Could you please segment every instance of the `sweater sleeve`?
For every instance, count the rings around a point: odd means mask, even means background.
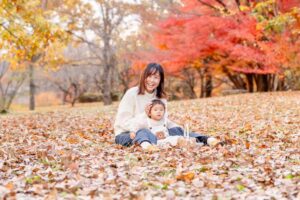
[[[148,128],[147,119],[147,117],[145,113],[141,114],[131,120],[130,123],[129,127],[130,132],[135,132],[135,133],[139,130],[141,129]]]
[[[135,100],[135,95],[132,90],[128,90],[123,97],[120,102],[117,113],[115,121],[114,128],[116,130],[129,131],[130,129],[131,120],[134,118]]]

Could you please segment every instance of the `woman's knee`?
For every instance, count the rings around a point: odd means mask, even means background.
[[[184,132],[182,128],[180,127],[174,127],[170,129],[169,130],[169,134],[172,136],[177,136],[175,135],[183,136],[184,134]]]
[[[129,135],[129,132],[125,132],[127,133],[122,133],[116,136],[115,139],[115,143],[118,144],[122,145],[123,146],[131,146],[132,144],[132,140]]]

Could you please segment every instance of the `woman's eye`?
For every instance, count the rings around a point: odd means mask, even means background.
[[[153,75],[149,76],[149,78],[159,79],[161,77],[158,75]]]

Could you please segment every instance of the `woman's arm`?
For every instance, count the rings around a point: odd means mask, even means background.
[[[147,119],[147,117],[145,113],[143,113],[143,114],[136,117],[132,120],[130,122],[130,126],[129,124],[130,130],[130,132],[137,132],[139,130],[143,129],[148,128]]]
[[[140,117],[135,117],[134,119],[130,121],[130,126],[129,124],[130,130],[130,135],[131,139],[134,139],[136,135],[136,132],[139,130],[143,129],[148,128],[147,121],[147,117],[144,113],[143,115],[138,116]]]
[[[139,114],[136,114],[137,104],[136,106],[137,91],[137,87],[135,87],[128,90],[123,97],[120,102],[118,109],[114,126],[115,131],[116,135],[122,132],[130,131],[132,124],[136,123],[137,121],[145,115],[145,113],[143,112]]]
[[[120,129],[123,131],[129,131],[131,122],[130,121],[134,118],[135,100],[134,91],[131,89],[125,93],[120,102],[118,109],[114,126],[115,130],[119,130]]]

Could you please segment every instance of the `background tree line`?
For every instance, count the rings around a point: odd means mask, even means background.
[[[22,95],[29,98],[29,108],[34,111],[37,97],[40,101],[54,101],[58,98],[61,103],[69,103],[73,105],[78,101],[102,101],[106,106],[120,98],[128,88],[137,83],[140,68],[148,62],[161,62],[166,68],[168,76],[167,89],[171,99],[196,98],[239,92],[294,90],[300,89],[299,51],[300,15],[298,0],[281,1],[277,0],[257,1],[239,0],[220,1],[212,0],[165,0],[147,1],[95,0],[91,1],[73,0],[16,0],[12,1],[2,0],[0,7],[0,112],[6,112],[15,98]]]

